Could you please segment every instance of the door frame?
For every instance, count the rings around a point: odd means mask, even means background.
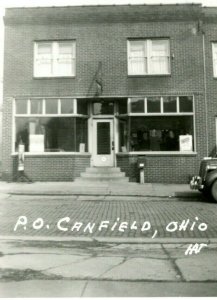
[[[105,117],[103,118],[93,118],[92,121],[92,159],[91,157],[92,162],[92,166],[106,166],[111,167],[115,166],[115,150],[114,145],[112,150],[112,142],[115,143],[114,136],[115,138],[114,125],[114,118],[109,118]],[[97,125],[99,123],[104,123],[102,122],[106,122],[110,124],[110,147],[111,151],[110,155],[102,155],[97,155]],[[108,162],[104,164],[103,163],[102,158],[103,160],[103,156],[108,158]],[[98,156],[98,163],[97,160],[97,156]],[[100,161],[100,156],[101,156],[101,160]]]

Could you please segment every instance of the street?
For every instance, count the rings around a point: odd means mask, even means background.
[[[198,198],[141,197],[99,196],[74,196],[6,195],[1,197],[0,203],[1,207],[1,231],[0,266],[1,270],[0,289],[1,297],[25,297],[120,296],[217,296],[217,274],[216,270],[217,260],[217,204]],[[200,245],[205,245],[198,251]],[[190,247],[191,251],[186,252]]]
[[[65,236],[74,237],[78,236],[93,237],[109,237],[176,238],[217,238],[217,205],[201,198],[174,198],[164,197],[108,196],[78,196],[72,195],[68,196],[12,195],[1,200],[1,206],[0,235],[31,236]],[[187,227],[179,228],[183,221],[188,222]],[[25,216],[24,220],[17,225],[20,216]],[[207,224],[207,228],[201,228],[200,224]],[[176,224],[172,224],[168,227],[166,226],[172,222],[177,222],[177,229]],[[120,230],[120,224],[127,221],[127,224],[123,224]],[[104,221],[104,225],[100,223]]]

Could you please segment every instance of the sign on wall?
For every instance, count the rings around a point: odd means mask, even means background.
[[[30,141],[29,150],[31,152],[44,152],[44,135],[40,135],[30,134],[29,137],[29,143]]]
[[[179,141],[180,151],[193,151],[192,139],[192,135],[180,135],[179,137]]]

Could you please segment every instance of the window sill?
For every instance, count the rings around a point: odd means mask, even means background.
[[[38,151],[38,153],[34,152],[30,153],[31,152],[24,152],[25,156],[75,156],[73,155],[78,156],[88,156],[92,155],[88,152],[83,152],[85,153],[79,152],[43,152],[39,153]],[[18,152],[14,152],[10,155],[13,156],[17,156],[18,154]]]
[[[171,73],[169,74],[151,74],[137,75],[129,75],[128,73],[127,77],[130,78],[135,78],[139,77],[137,78],[150,77],[171,77]]]
[[[138,151],[136,152],[118,152],[117,155],[120,156],[137,156],[141,155],[150,156],[196,156],[197,154],[197,152],[185,151],[187,152],[173,151],[144,151],[138,152]]]
[[[76,76],[75,75],[65,76],[60,76],[56,75],[58,76],[33,76],[33,79],[57,79],[66,78],[73,79],[71,78],[76,78]]]

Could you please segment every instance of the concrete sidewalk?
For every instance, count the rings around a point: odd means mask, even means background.
[[[171,184],[149,183],[142,184],[136,183],[105,183],[89,184],[81,185],[80,183],[72,182],[45,182],[23,183],[14,183],[0,182],[0,193],[3,194],[35,195],[100,195],[107,196],[105,195],[114,196],[130,196],[171,197],[200,197],[201,193],[197,191],[192,191],[188,184]]]
[[[1,271],[0,284],[1,296],[6,297],[71,297],[116,296],[141,296],[213,296],[217,296],[217,277],[216,268],[217,258],[216,254],[217,244],[211,243],[197,255],[184,255],[188,245],[184,244],[125,244],[86,242],[55,243],[27,241],[2,241],[0,248],[2,254],[0,258]]]

